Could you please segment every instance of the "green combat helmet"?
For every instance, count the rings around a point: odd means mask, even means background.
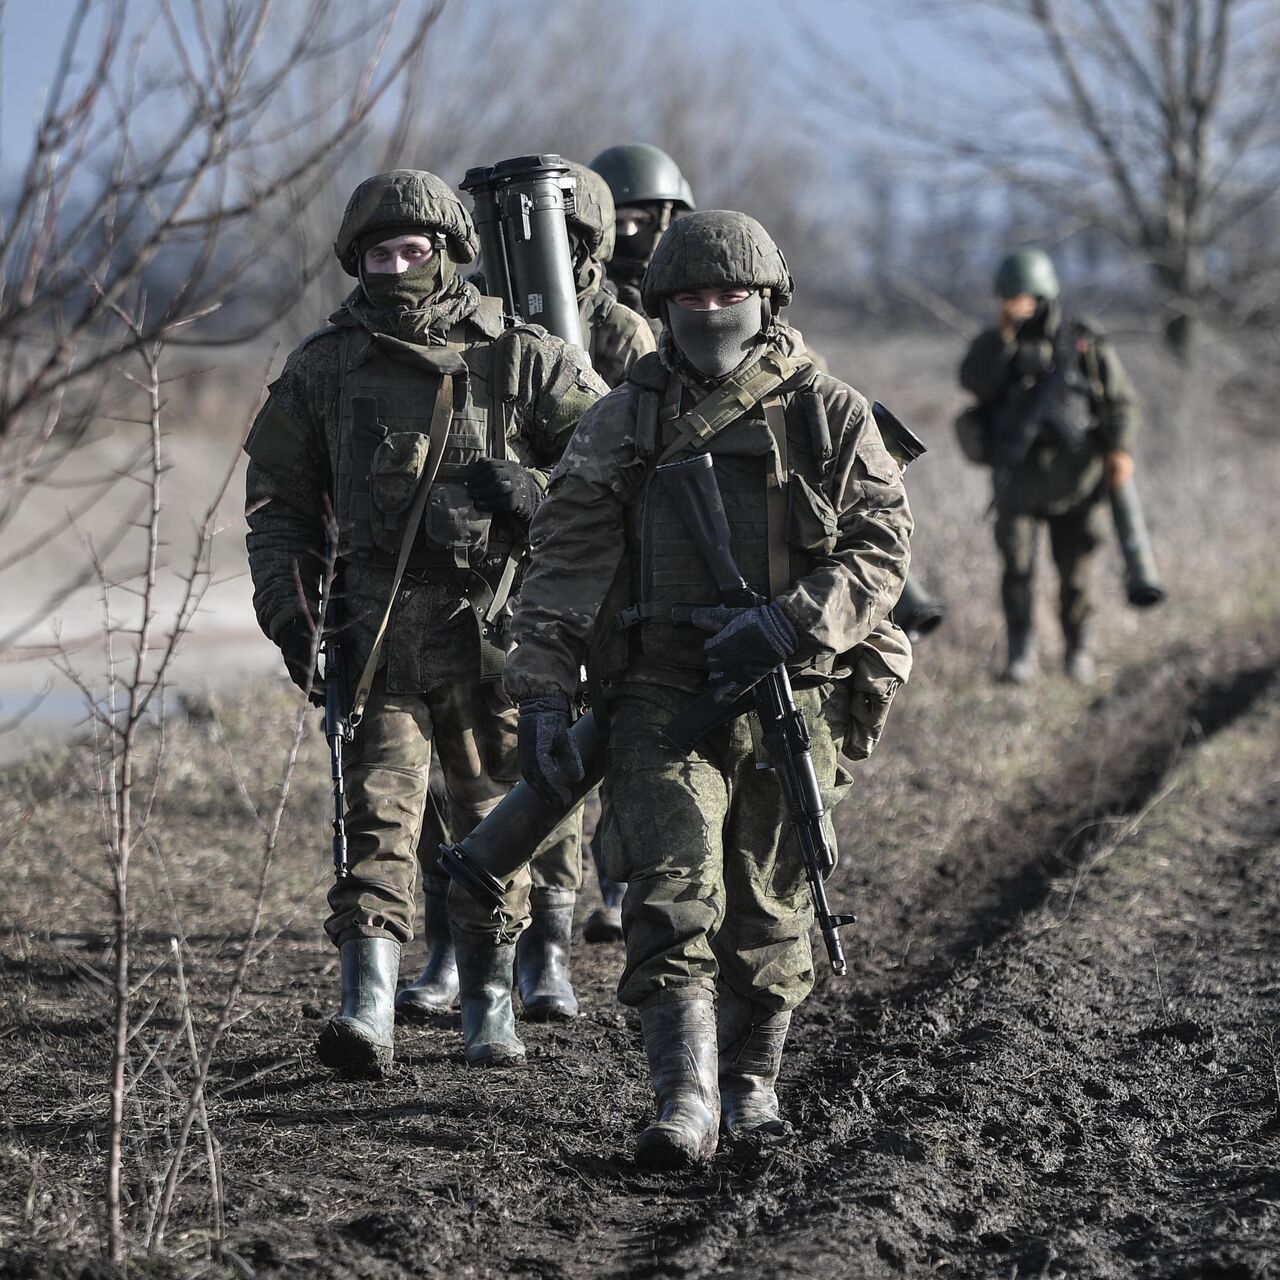
[[[596,171],[583,165],[568,160],[576,184],[571,209],[567,213],[566,218],[570,232],[580,237],[592,258],[604,264],[613,256],[616,237],[615,204],[609,185]]]
[[[616,145],[603,151],[591,161],[590,168],[600,175],[609,186],[616,205],[631,205],[648,202],[669,202],[678,209],[691,211],[696,208],[690,186],[673,159],[657,147],[641,143]]]
[[[470,214],[455,193],[442,179],[427,171],[397,169],[369,177],[355,189],[348,202],[334,247],[334,252],[345,271],[353,277],[359,274],[359,240],[372,232],[385,230],[388,234],[418,228],[438,232],[444,236],[449,256],[457,264],[472,262],[478,251],[478,241]]]
[[[1050,301],[1057,299],[1060,293],[1060,286],[1052,261],[1044,251],[1036,248],[1022,248],[1011,253],[1004,258],[997,269],[994,280],[995,293],[1001,298],[1009,299],[1025,293]]]
[[[775,313],[790,302],[794,286],[784,256],[759,221],[737,211],[710,210],[689,214],[672,223],[659,242],[644,275],[641,288],[644,307],[649,315],[659,318],[664,300],[677,291],[719,286],[743,285],[764,290]]]

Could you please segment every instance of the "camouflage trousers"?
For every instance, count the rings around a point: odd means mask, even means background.
[[[433,748],[442,769],[453,838],[462,838],[494,807],[518,777],[516,757],[517,714],[496,683],[450,681],[423,695],[389,695],[380,674],[346,759],[347,825],[350,850],[350,875],[330,888],[326,931],[336,945],[353,936],[388,937],[406,943],[413,938],[420,859],[433,866],[440,845],[433,830],[423,828]],[[463,892],[450,889],[450,920],[454,933],[481,938],[518,934],[528,920],[530,878],[526,868],[518,872],[498,917]]]
[[[1043,517],[999,510],[995,523],[995,540],[1003,562],[1001,596],[1007,625],[1011,631],[1031,631],[1033,615],[1033,580],[1041,526],[1047,524],[1052,553],[1059,577],[1059,614],[1063,630],[1070,643],[1081,639],[1091,611],[1089,591],[1093,555],[1103,540],[1102,519],[1103,504],[1093,495],[1085,502],[1060,514]]]
[[[721,983],[768,1015],[797,1007],[811,991],[814,977],[809,935],[812,912],[801,853],[789,825],[784,799],[773,771],[759,769],[752,715],[714,732],[686,757],[660,736],[663,728],[691,697],[667,686],[636,683],[615,686],[610,703],[609,767],[603,789],[602,856],[607,875],[627,885],[621,910],[627,960],[618,991],[622,1002],[635,1007],[710,996]],[[820,690],[796,693],[812,732],[814,761],[828,813],[852,779],[838,763],[836,744],[822,715]]]

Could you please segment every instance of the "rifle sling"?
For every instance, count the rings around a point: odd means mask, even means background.
[[[372,685],[385,636],[418,531],[421,526],[429,494],[439,470],[447,444],[453,408],[453,374],[441,373],[429,425],[429,453],[407,521],[406,531],[399,554],[386,606],[371,649],[357,684],[350,716],[350,724],[353,729],[360,724]]]

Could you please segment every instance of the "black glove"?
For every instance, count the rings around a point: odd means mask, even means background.
[[[318,706],[324,703],[323,682],[313,659],[314,632],[309,622],[305,618],[299,617],[291,620],[280,632],[277,642],[283,657],[291,680],[302,690],[309,693],[311,702]]]
[[[465,474],[464,481],[470,498],[479,511],[491,514],[505,514],[526,523],[531,519],[543,496],[541,488],[528,470],[515,461],[481,457],[473,463]]]
[[[739,610],[719,606],[692,610],[691,621],[700,628],[715,633],[704,644],[713,685],[732,685],[742,690],[748,689],[795,652],[798,639],[794,626],[776,602]]]
[[[572,801],[569,784],[581,781],[584,775],[583,761],[570,731],[571,722],[569,700],[561,694],[527,699],[519,704],[518,761],[523,778],[547,804],[569,806]]]

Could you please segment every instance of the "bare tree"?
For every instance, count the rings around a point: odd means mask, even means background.
[[[1035,197],[1046,214],[1045,231],[1053,239],[1081,229],[1100,229],[1147,264],[1168,305],[1166,333],[1170,346],[1185,356],[1190,348],[1193,316],[1257,310],[1248,281],[1277,280],[1280,252],[1272,239],[1246,234],[1262,210],[1275,210],[1280,182],[1280,116],[1276,70],[1280,56],[1280,11],[1271,0],[974,0],[931,10],[941,22],[953,14],[954,29],[983,63],[982,89],[975,93],[957,82],[902,103],[851,61],[837,56],[838,75],[823,74],[824,101],[832,103],[835,121],[846,129],[852,115],[933,168],[958,168]]]

